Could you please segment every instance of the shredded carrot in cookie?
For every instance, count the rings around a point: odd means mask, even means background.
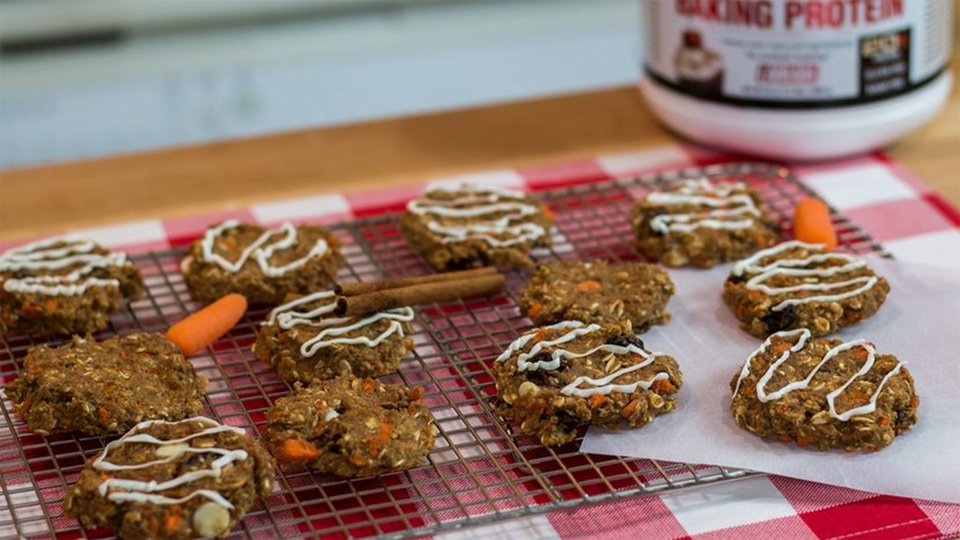
[[[534,302],[530,307],[527,314],[531,317],[534,317],[540,314],[543,310],[543,306],[538,302]]]
[[[277,459],[285,463],[300,461],[304,461],[316,459],[320,454],[319,450],[311,443],[296,438],[292,438],[284,441],[277,450],[276,455]]]
[[[576,285],[576,289],[583,292],[599,290],[603,287],[598,281],[592,280],[586,280],[581,282]]]
[[[595,394],[590,397],[589,403],[590,401],[590,407],[595,409],[601,406],[604,402],[609,401],[607,397],[601,394]]]
[[[675,391],[676,387],[667,379],[662,379],[653,384],[653,389],[656,391],[668,393]]]
[[[633,414],[636,410],[639,405],[639,399],[633,400],[624,407],[622,411],[622,417],[627,418]]]

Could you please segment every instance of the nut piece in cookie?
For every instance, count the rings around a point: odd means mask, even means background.
[[[415,344],[404,336],[413,333],[410,324],[414,317],[414,311],[408,307],[389,310],[362,316],[338,318],[331,315],[336,305],[336,295],[331,291],[324,291],[297,298],[274,309],[260,328],[253,350],[259,359],[275,366],[281,378],[289,382],[299,381],[308,382],[314,379],[328,379],[343,375],[362,377],[377,377],[396,372],[402,358]]]
[[[280,463],[305,465],[311,469],[344,477],[364,476],[406,470],[421,464],[433,448],[436,432],[434,418],[422,400],[422,388],[409,388],[399,385],[382,383],[373,379],[342,376],[335,379],[314,382],[308,387],[301,387],[298,382],[293,393],[279,400],[268,413],[262,439]]]
[[[57,238],[37,242],[11,249],[0,255],[0,335],[16,330],[42,335],[47,335],[96,332],[108,327],[110,315],[123,309],[126,302],[140,297],[144,290],[143,280],[137,267],[129,261],[124,253],[113,253],[91,241],[67,238]]]
[[[554,261],[538,264],[535,273],[522,292],[519,301],[521,308],[538,326],[568,320],[581,320],[604,324],[616,324],[623,320],[630,320],[634,332],[644,332],[650,325],[667,323],[671,318],[664,308],[676,289],[668,274],[655,265],[642,263],[611,265],[600,259],[588,262]]]
[[[257,225],[240,223],[230,219],[207,230],[203,237],[192,245],[189,254],[181,263],[181,269],[192,297],[197,300],[209,302],[231,293],[243,294],[251,304],[279,305],[288,294],[306,294],[326,287],[333,282],[344,259],[338,250],[339,242],[330,232],[321,227],[306,225],[296,227],[288,222],[275,229],[265,229]]]
[[[23,374],[6,388],[7,395],[13,402],[15,411],[27,424],[31,431],[44,435],[53,433],[72,432],[94,435],[122,433],[145,419],[178,420],[203,410],[201,400],[208,381],[198,374],[175,345],[162,335],[153,333],[134,333],[97,342],[91,338],[74,337],[71,342],[56,348],[41,346],[30,349],[24,361]]]
[[[501,405],[497,410],[501,415],[519,423],[523,432],[539,438],[543,445],[558,445],[574,440],[579,425],[587,423],[616,430],[625,422],[632,427],[643,427],[657,415],[672,411],[676,406],[675,394],[682,384],[682,376],[677,363],[671,356],[647,351],[639,337],[634,334],[628,322],[618,325],[589,324],[579,321],[565,321],[549,326],[540,327],[518,338],[497,359],[492,368]]]
[[[849,451],[882,449],[916,422],[919,402],[910,373],[894,355],[878,354],[873,345],[865,340],[856,340],[844,343],[840,340],[814,339],[808,329],[801,329],[774,333],[750,356],[729,384],[733,394],[731,410],[737,425],[763,438],[796,443],[801,446],[815,446],[821,450],[837,448]]]
[[[724,285],[723,299],[741,322],[741,327],[752,335],[762,338],[780,330],[807,328],[816,336],[824,336],[868,318],[878,311],[890,290],[887,280],[876,275],[863,261],[846,254],[825,251],[819,244],[811,244],[799,241],[789,241],[759,252],[737,263]]]
[[[512,267],[530,267],[529,253],[533,247],[549,246],[551,242],[549,230],[554,222],[545,206],[526,197],[521,193],[466,184],[456,188],[436,188],[409,203],[400,225],[407,242],[418,251],[438,270],[457,270],[494,264]]]
[[[634,207],[632,221],[638,250],[649,259],[673,266],[690,265],[703,268],[709,268],[719,263],[741,259],[758,250],[775,244],[779,237],[779,226],[764,214],[760,196],[742,183],[713,184],[704,178],[698,181],[689,180],[673,191],[650,193]]]
[[[64,513],[79,520],[85,528],[108,527],[118,532],[120,538],[187,538],[225,536],[255,503],[258,497],[268,496],[272,488],[275,463],[269,454],[240,428],[225,426],[205,417],[194,417],[176,422],[146,421],[137,425],[121,438],[108,444],[102,452],[87,462],[76,483],[69,491],[64,502]]]

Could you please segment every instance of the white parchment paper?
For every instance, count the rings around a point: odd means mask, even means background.
[[[720,298],[723,282],[730,270],[729,265],[711,270],[669,270],[678,290],[668,307],[674,318],[668,325],[655,327],[642,336],[648,349],[673,355],[680,364],[684,377],[677,410],[641,429],[613,432],[591,427],[581,447],[584,452],[728,466],[749,469],[880,493],[960,503],[960,276],[950,269],[870,258],[869,265],[890,281],[892,291],[876,316],[837,334],[844,341],[862,337],[875,342],[879,352],[893,354],[905,362],[914,378],[920,400],[918,424],[883,450],[872,453],[824,452],[763,440],[736,426],[729,409],[731,394],[728,383],[760,341],[739,329],[735,318]]]

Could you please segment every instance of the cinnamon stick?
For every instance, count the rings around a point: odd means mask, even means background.
[[[453,300],[461,298],[491,294],[503,289],[505,285],[505,276],[499,273],[483,274],[468,278],[453,279],[430,283],[422,283],[398,288],[376,291],[350,296],[342,296],[338,298],[335,312],[336,316],[353,316],[406,306]]]
[[[378,291],[399,288],[426,283],[432,283],[452,280],[470,278],[482,275],[493,275],[498,271],[493,266],[480,268],[411,277],[364,282],[347,283],[337,284],[334,289],[336,294],[344,296],[353,296]]]

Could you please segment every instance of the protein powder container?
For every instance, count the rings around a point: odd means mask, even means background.
[[[641,89],[658,117],[670,128],[694,140],[738,152],[774,158],[808,160],[832,158],[877,149],[922,126],[935,116],[948,98],[952,77],[947,68],[951,45],[952,0],[640,0],[645,15],[647,44]]]

